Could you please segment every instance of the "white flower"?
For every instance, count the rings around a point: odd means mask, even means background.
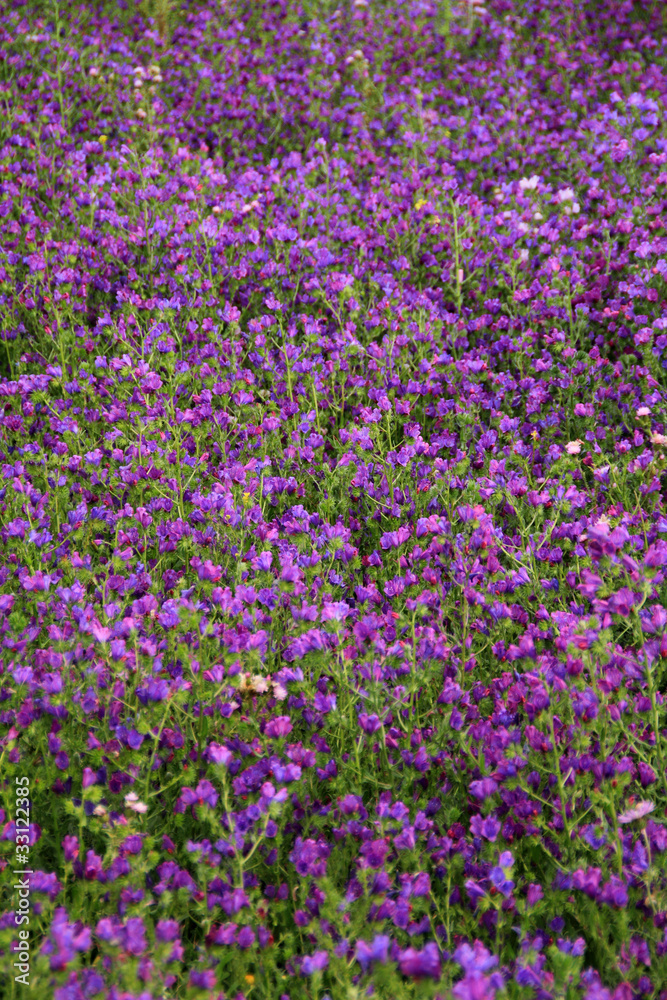
[[[249,673],[243,673],[240,675],[239,690],[243,692],[248,691],[258,694],[263,694],[268,690],[269,682],[265,676],[261,675],[253,675]]]
[[[576,439],[576,440],[568,442],[566,446],[566,452],[570,455],[576,455],[581,452],[582,442],[580,439]]]
[[[575,195],[573,190],[570,188],[565,188],[560,190],[557,194],[557,198],[561,203],[566,201],[570,201],[574,200]]]
[[[650,408],[644,405],[639,407],[636,411],[636,416],[641,417],[648,416],[651,412]]]
[[[537,221],[539,221],[543,220],[543,215],[539,212],[535,212],[532,217]]]
[[[529,178],[524,177],[520,179],[519,183],[519,187],[521,191],[530,190],[535,190],[539,182],[539,177],[536,175],[534,175]]]
[[[522,262],[526,262],[529,258],[529,253],[528,249],[521,249],[519,255],[520,259]]]
[[[148,806],[139,800],[138,797],[134,792],[131,792],[126,795],[124,799],[126,806],[134,812],[142,814],[147,812]]]
[[[273,696],[279,701],[284,701],[287,697],[288,693],[286,688],[277,681],[273,681],[272,684],[273,692]]]
[[[656,432],[651,433],[651,442],[656,445],[663,447],[667,447],[667,436]]]

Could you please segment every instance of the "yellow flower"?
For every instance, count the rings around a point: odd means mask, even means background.
[[[428,204],[427,199],[422,199],[418,200],[414,206],[416,211],[418,211],[423,207]]]
[[[255,979],[254,975],[252,974],[246,974],[245,977],[245,981],[250,985],[254,985]]]
[[[99,142],[104,145],[107,141],[108,137],[104,134],[99,136]]]

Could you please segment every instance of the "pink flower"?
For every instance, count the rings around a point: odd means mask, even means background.
[[[646,800],[642,800],[631,806],[631,808],[620,814],[618,818],[619,823],[626,824],[642,818],[652,812],[655,808],[655,803]]]

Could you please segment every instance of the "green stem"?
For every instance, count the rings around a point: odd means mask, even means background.
[[[571,836],[570,825],[567,816],[565,800],[566,796],[564,783],[559,760],[557,748],[553,715],[550,715],[549,719],[554,761],[554,768],[558,784],[560,799],[560,811],[567,840],[566,857],[569,861],[571,850]]]

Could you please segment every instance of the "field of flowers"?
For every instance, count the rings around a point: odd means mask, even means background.
[[[667,4],[624,0],[490,0],[458,7],[447,0],[114,0],[6,0],[0,15],[0,997],[39,1000],[423,1000],[628,1000],[667,996],[667,303]]]

